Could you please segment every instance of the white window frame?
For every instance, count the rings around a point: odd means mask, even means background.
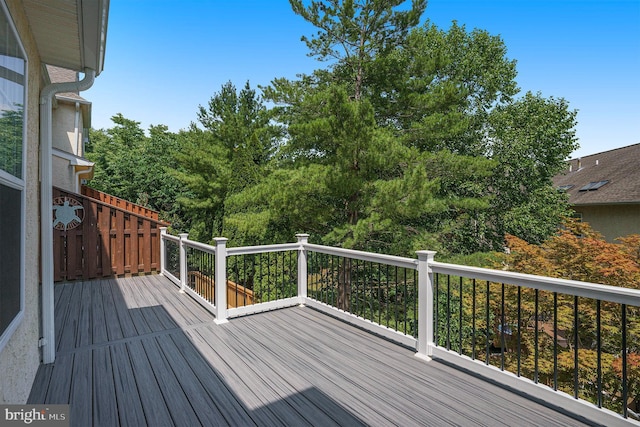
[[[4,0],[0,0],[0,7],[14,35],[21,53],[24,60],[24,98],[23,113],[21,178],[18,178],[0,169],[0,184],[21,191],[21,224],[20,277],[20,308],[17,314],[0,336],[0,354],[22,322],[25,316],[25,265],[26,243],[26,193],[28,179],[26,175],[27,171],[27,145],[28,141],[27,137],[28,119],[28,96],[29,92],[28,87],[29,63],[27,55],[19,33],[15,25],[13,18],[8,9]]]

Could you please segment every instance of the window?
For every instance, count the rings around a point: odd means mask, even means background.
[[[567,191],[573,187],[575,186],[573,184],[569,184],[567,185],[562,185],[558,187],[558,190],[565,191]]]
[[[24,233],[25,217],[25,135],[24,116],[26,100],[26,56],[4,3],[0,0],[0,243],[0,308],[0,351],[16,329],[22,317],[24,308],[24,256],[25,238]]]
[[[591,182],[588,184],[582,187],[579,191],[594,191],[600,188],[605,185],[610,181],[607,180],[602,180],[604,181]]]

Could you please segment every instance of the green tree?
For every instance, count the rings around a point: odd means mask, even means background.
[[[393,50],[377,57],[371,68],[375,70],[375,79],[370,80],[368,93],[375,108],[378,122],[382,125],[391,127],[401,134],[406,143],[427,151],[449,150],[455,153],[470,155],[484,155],[488,152],[485,137],[488,115],[495,106],[509,102],[517,92],[515,61],[506,58],[507,49],[502,39],[483,30],[475,29],[469,32],[454,21],[446,32],[428,21],[424,25],[411,30],[404,41]]]
[[[139,189],[137,178],[139,173],[140,149],[144,145],[146,138],[139,122],[126,118],[119,113],[111,118],[114,125],[111,129],[90,130],[90,136],[91,144],[86,146],[87,158],[95,163],[94,177],[91,182],[91,186],[112,195],[134,202],[138,201]]]
[[[458,217],[471,211],[487,209],[489,204],[485,189],[493,164],[491,160],[481,157],[463,156],[444,151],[436,153],[420,152],[417,148],[406,146],[388,130],[377,125],[371,104],[365,98],[358,101],[350,99],[347,90],[337,85],[312,87],[302,97],[291,96],[292,103],[283,114],[288,126],[288,140],[281,150],[276,180],[266,179],[255,188],[249,189],[233,199],[233,224],[260,239],[267,237],[255,227],[259,217],[262,227],[277,229],[277,234],[287,239],[295,233],[315,231],[325,244],[335,244],[346,247],[403,254],[409,254],[428,241],[432,248],[444,223],[453,228]],[[290,93],[295,94],[299,86],[289,85]],[[305,176],[311,182],[303,184]]]
[[[187,228],[189,219],[175,199],[185,194],[184,188],[170,172],[179,168],[175,160],[175,153],[178,148],[178,141],[176,135],[170,132],[165,125],[149,126],[149,136],[145,135],[138,122],[124,118],[120,113],[111,118],[115,125],[111,129],[90,130],[90,143],[86,145],[87,158],[95,162],[94,177],[89,183],[91,187],[157,211],[162,219],[171,223],[174,231],[181,231]]]
[[[540,243],[556,231],[563,218],[569,216],[569,208],[565,194],[558,191],[552,185],[552,178],[565,168],[565,160],[577,147],[575,134],[576,112],[569,110],[568,103],[563,99],[547,98],[527,92],[522,98],[507,104],[497,106],[489,117],[490,155],[498,164],[491,184],[496,196],[492,207],[494,212],[500,213],[494,219],[499,235],[512,234],[532,243]]]
[[[262,177],[280,134],[280,129],[270,123],[270,116],[262,100],[250,86],[248,82],[239,92],[232,83],[228,81],[210,100],[207,107],[199,106],[198,119],[204,129],[200,129],[193,123],[190,129],[179,134],[181,148],[176,158],[182,169],[176,172],[175,176],[189,189],[190,195],[179,198],[180,203],[190,212],[194,220],[191,231],[194,239],[208,241],[224,233],[225,203],[229,196],[257,183]]]
[[[361,100],[362,92],[368,78],[369,66],[375,57],[381,53],[392,49],[403,42],[409,29],[417,25],[427,5],[427,0],[412,0],[409,10],[400,10],[400,6],[408,2],[404,0],[365,1],[343,0],[313,1],[307,6],[300,0],[290,0],[293,11],[318,28],[317,34],[313,38],[301,37],[310,50],[309,55],[318,57],[322,61],[330,59],[336,60],[336,73],[341,75],[343,82],[348,83],[354,100]]]

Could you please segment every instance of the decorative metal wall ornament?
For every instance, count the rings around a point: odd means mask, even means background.
[[[53,214],[54,212],[53,228],[56,229],[66,231],[78,227],[82,222],[84,218],[84,208],[80,202],[70,197],[58,197],[53,199]]]

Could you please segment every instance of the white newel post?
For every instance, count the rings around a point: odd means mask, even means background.
[[[431,360],[434,344],[433,339],[434,335],[433,312],[434,306],[433,277],[429,265],[434,259],[436,251],[417,251],[418,259],[418,346],[416,356],[427,360]]]
[[[167,227],[161,227],[159,228],[160,232],[160,274],[164,274],[163,273],[166,269],[166,244],[164,238],[164,237],[167,233]]]
[[[188,274],[187,261],[186,241],[188,238],[188,233],[179,233],[180,240],[179,244],[180,268],[180,293],[184,293],[186,288],[188,278],[187,277]]]
[[[220,324],[228,322],[227,313],[227,288],[226,265],[226,246],[227,238],[214,238],[216,250],[215,251],[215,268],[214,277],[216,316],[215,323]]]
[[[307,282],[308,278],[307,265],[307,251],[305,246],[308,242],[309,234],[296,234],[297,241],[300,246],[298,253],[298,276],[297,280],[298,284],[298,296],[300,299],[300,304],[304,306],[307,296]]]

